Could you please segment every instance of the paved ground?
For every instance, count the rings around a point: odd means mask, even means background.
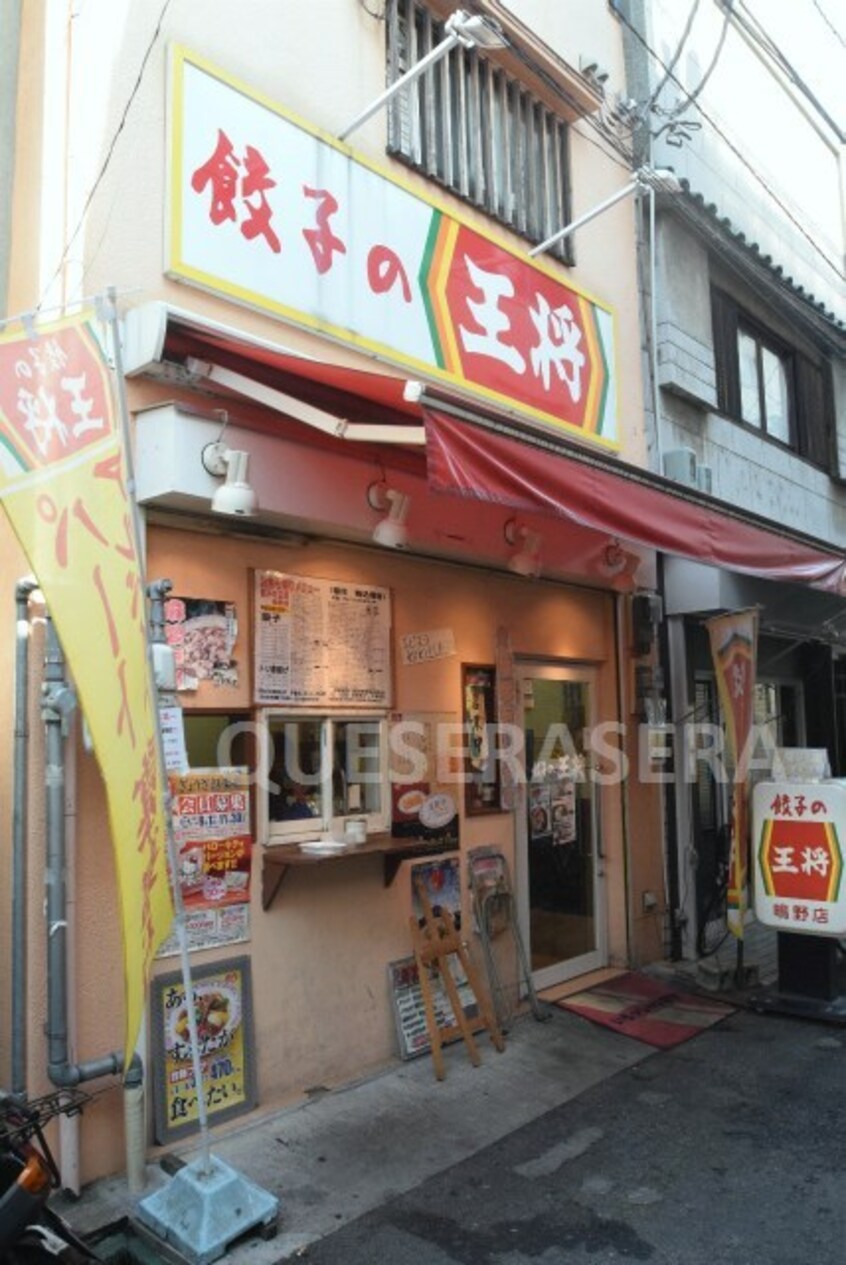
[[[501,1056],[483,1043],[483,1067],[472,1069],[460,1044],[447,1050],[447,1080],[437,1084],[428,1059],[398,1064],[381,1076],[319,1098],[216,1140],[213,1153],[283,1201],[280,1233],[271,1243],[251,1238],[230,1247],[227,1265],[265,1265],[297,1259],[312,1265],[577,1265],[640,1260],[673,1265],[842,1265],[846,1257],[846,1028],[741,1011],[677,1049],[662,1053],[553,1007],[551,1020],[543,1025],[524,1018],[514,1027]],[[87,1231],[133,1211],[122,1180],[91,1187],[72,1211],[77,1227]],[[150,1169],[152,1184],[167,1180],[158,1168]]]
[[[305,1254],[309,1265],[597,1265],[601,1262],[646,1261],[662,1265],[843,1265],[846,1255],[846,1035],[840,1030],[802,1021],[740,1012],[674,1051],[653,1054],[323,1239]]]

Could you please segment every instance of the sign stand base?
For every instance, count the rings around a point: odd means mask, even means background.
[[[749,997],[749,1006],[759,1013],[775,1013],[837,1024],[846,1026],[846,995],[842,995],[830,1000],[779,992],[777,988],[770,988]]]
[[[846,971],[839,962],[839,946],[835,938],[778,932],[778,984],[750,997],[750,1005],[759,1012],[768,1011],[835,1023],[846,1023]]]
[[[222,1256],[233,1241],[256,1227],[264,1237],[271,1237],[275,1230],[280,1201],[216,1157],[211,1157],[209,1168],[203,1168],[201,1160],[182,1167],[166,1185],[140,1202],[137,1211],[139,1219],[164,1241],[171,1244],[195,1265],[208,1265]]]

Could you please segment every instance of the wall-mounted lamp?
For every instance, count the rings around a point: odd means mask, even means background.
[[[547,251],[553,246],[630,194],[637,192],[649,191],[653,194],[657,192],[676,194],[681,192],[681,183],[670,169],[657,169],[644,166],[639,169],[631,181],[595,207],[559,230],[528,252],[529,257],[534,257]]]
[[[388,548],[405,549],[408,544],[408,533],[406,521],[410,505],[410,496],[390,487],[383,482],[374,482],[368,487],[367,500],[371,508],[385,515],[377,524],[372,533],[374,542]]]
[[[251,517],[256,515],[258,508],[258,496],[247,480],[249,455],[246,451],[229,449],[221,440],[206,444],[202,451],[201,458],[204,469],[214,477],[225,477],[225,482],[214,491],[211,503],[212,512],[227,515]]]
[[[542,543],[542,536],[524,525],[520,524],[513,518],[506,521],[503,531],[506,542],[515,549],[508,562],[508,568],[516,574],[530,578],[537,578],[541,570],[541,561],[540,554]]]
[[[340,140],[344,140],[355,130],[391,99],[395,93],[405,88],[460,43],[466,48],[478,47],[488,49],[506,46],[506,40],[499,25],[492,20],[481,15],[471,15],[459,9],[445,22],[445,38],[417,63],[407,71],[361,113],[338,135]]]

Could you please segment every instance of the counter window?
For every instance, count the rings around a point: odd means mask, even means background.
[[[387,744],[386,723],[383,718],[289,717],[271,713],[267,718],[267,835],[270,840],[317,831],[343,832],[343,819],[350,816],[366,817],[368,832],[387,828]]]

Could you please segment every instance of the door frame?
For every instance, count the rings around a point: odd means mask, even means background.
[[[601,785],[591,781],[591,822],[593,841],[593,869],[594,917],[596,948],[588,953],[559,962],[532,972],[533,985],[537,989],[552,987],[606,966],[608,962],[608,918],[604,860],[605,854],[602,836]],[[523,680],[540,679],[567,681],[584,681],[589,685],[590,701],[589,727],[596,725],[599,684],[599,666],[594,663],[538,658],[517,658],[514,667],[520,726],[525,736]],[[517,915],[521,935],[531,962],[529,890],[529,848],[527,814],[529,780],[526,765],[526,745],[524,741],[521,756],[524,793],[519,811],[515,815],[515,855]],[[590,762],[588,758],[587,767],[590,781]]]

